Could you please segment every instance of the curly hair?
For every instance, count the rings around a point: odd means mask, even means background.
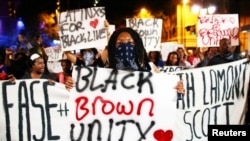
[[[139,70],[144,70],[148,71],[152,69],[150,68],[149,63],[149,59],[147,55],[146,51],[144,47],[143,42],[140,36],[136,31],[131,28],[125,27],[124,28],[120,28],[113,32],[113,33],[110,38],[107,46],[108,54],[108,66],[106,67],[116,69],[116,61],[115,57],[116,43],[117,40],[119,35],[124,32],[126,32],[130,34],[134,41],[135,46],[136,50],[136,62],[139,68]]]

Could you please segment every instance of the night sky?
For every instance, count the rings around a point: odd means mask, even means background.
[[[97,6],[104,6],[106,10],[106,18],[111,21],[128,16],[128,17],[133,15],[136,11],[136,9],[140,9],[143,5],[150,9],[155,10],[153,9],[158,10],[165,7],[164,6],[168,0],[99,0],[99,2]],[[57,6],[56,4],[57,0],[39,0],[41,1],[35,0],[20,0],[19,8],[18,9],[18,13],[21,17],[30,18],[34,17],[35,16],[39,13],[45,11],[49,13],[54,12]],[[93,7],[93,4],[94,0],[60,0],[61,11],[63,11],[82,8]]]

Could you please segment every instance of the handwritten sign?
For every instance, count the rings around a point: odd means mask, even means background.
[[[182,66],[164,66],[160,68],[159,67],[160,72],[164,73],[175,72],[180,71],[186,69],[188,69]]]
[[[69,92],[66,91],[64,85],[59,83],[49,84],[47,80],[37,79],[38,80],[31,79],[33,80],[17,80],[14,84],[7,81],[0,81],[1,91],[0,102],[1,100],[0,109],[1,114],[0,121],[0,140],[10,141],[11,140],[61,140],[63,141],[68,140],[70,127],[67,123],[68,123],[68,107]]]
[[[198,29],[197,46],[200,47],[218,47],[220,39],[225,38],[227,38],[231,40],[232,45],[237,46],[235,45],[239,45],[239,23],[238,14],[217,14],[213,15],[209,15],[199,16],[198,19]]]
[[[147,52],[152,51],[160,51],[161,40],[162,28],[162,19],[144,18],[127,18],[126,21],[126,26],[132,28],[138,32],[143,41],[143,43],[147,51]]]
[[[71,140],[134,140],[157,141],[161,140],[165,134],[169,141],[181,141],[185,140],[200,141],[206,141],[208,133],[208,125],[217,125],[226,124],[230,125],[239,124],[243,124],[244,118],[248,87],[249,83],[250,73],[249,61],[243,60],[225,64],[187,70],[181,70],[167,73],[163,72],[159,73],[136,72],[120,71],[102,68],[81,67],[74,67],[73,76],[75,83],[75,88],[70,91],[65,90],[64,85],[59,83],[50,84],[45,80],[41,79],[17,80],[14,84],[7,81],[0,81],[0,110],[1,114],[0,119],[0,140],[56,140],[60,141]],[[176,101],[176,92],[173,88],[181,76],[183,78],[186,92],[183,100]]]
[[[174,121],[176,110],[176,91],[174,88],[178,81],[178,77],[174,75],[167,75],[163,76],[160,74],[134,71],[136,72],[129,72],[98,68],[94,69],[84,68],[77,68],[73,75],[78,78],[84,78],[82,79],[77,79],[75,92],[71,93],[70,96],[71,101],[74,101],[72,107],[77,107],[72,111],[70,111],[72,121],[76,127],[87,126],[90,128],[85,129],[85,133],[80,140],[87,140],[91,137],[93,141],[101,138],[107,140],[140,140],[144,139],[149,140],[155,140],[154,133],[158,130],[172,130],[175,122],[165,122],[168,121]],[[170,80],[160,84],[158,83],[159,79]],[[80,138],[79,134],[74,138]],[[102,80],[97,83],[97,80]]]
[[[48,57],[47,65],[49,72],[54,73],[62,72],[61,62],[60,64],[59,60],[63,59],[63,53],[61,47],[62,46],[51,46],[53,47],[49,47],[45,48],[45,51]]]
[[[181,75],[186,83],[186,94],[183,101],[178,101],[177,105],[179,110],[177,112],[177,117],[176,121],[177,125],[175,126],[178,130],[174,133],[181,136],[174,140],[181,141],[185,140],[200,141],[207,141],[208,131],[208,125],[244,125],[244,117],[246,113],[248,92],[250,73],[249,61],[246,59],[243,60],[237,61],[230,63],[208,67],[179,71],[178,70],[177,75]]]
[[[90,7],[92,8],[80,9],[70,10],[59,14],[58,22],[60,29],[59,33],[62,49],[64,51],[74,50],[79,49],[94,47],[98,48],[103,49],[107,43],[107,32],[104,26],[105,16],[105,8],[103,7]]]

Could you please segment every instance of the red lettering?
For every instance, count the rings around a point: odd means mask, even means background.
[[[89,109],[85,108],[87,103],[88,103],[88,98],[86,97],[79,97],[75,100],[76,104],[76,119],[79,121],[83,119],[89,112]],[[79,117],[79,111],[83,111],[83,113],[81,117]],[[80,103],[83,102],[82,104]]]
[[[129,116],[133,114],[140,116],[142,111],[143,107],[147,107],[143,105],[150,104],[149,106],[150,107],[144,110],[149,112],[148,113],[148,114],[151,118],[154,114],[153,112],[154,106],[154,101],[150,98],[145,98],[139,101],[139,102],[131,100],[128,100],[128,105],[121,103],[125,101],[124,100],[115,102],[110,100],[105,99],[101,96],[96,96],[93,100],[92,102],[88,102],[90,101],[88,97],[80,97],[76,98],[75,103],[76,101],[76,118],[79,122],[79,120],[83,120],[89,113],[92,113],[92,115],[102,114],[105,115],[110,115],[114,114],[121,115],[127,115]],[[88,103],[91,103],[91,107],[91,108],[88,107]],[[99,108],[99,113],[97,113],[97,111]],[[80,113],[81,111],[81,115]]]

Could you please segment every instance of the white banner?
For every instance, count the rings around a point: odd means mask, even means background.
[[[243,124],[247,97],[247,91],[249,84],[249,62],[245,59],[235,62],[226,64],[187,70],[180,70],[173,72],[163,71],[159,73],[117,71],[109,69],[85,67],[81,68],[75,67],[73,74],[76,83],[74,88],[70,92],[65,89],[63,84],[55,83],[54,85],[48,84],[47,80],[38,79],[26,80],[17,80],[14,84],[7,81],[0,81],[0,140],[59,140],[63,141],[68,140],[125,140],[139,140],[152,141],[166,139],[163,141],[181,141],[185,140],[196,141],[207,141],[207,135],[208,125],[224,125]],[[186,90],[186,94],[183,100],[176,100],[176,92],[174,88],[179,78],[183,78]]]

